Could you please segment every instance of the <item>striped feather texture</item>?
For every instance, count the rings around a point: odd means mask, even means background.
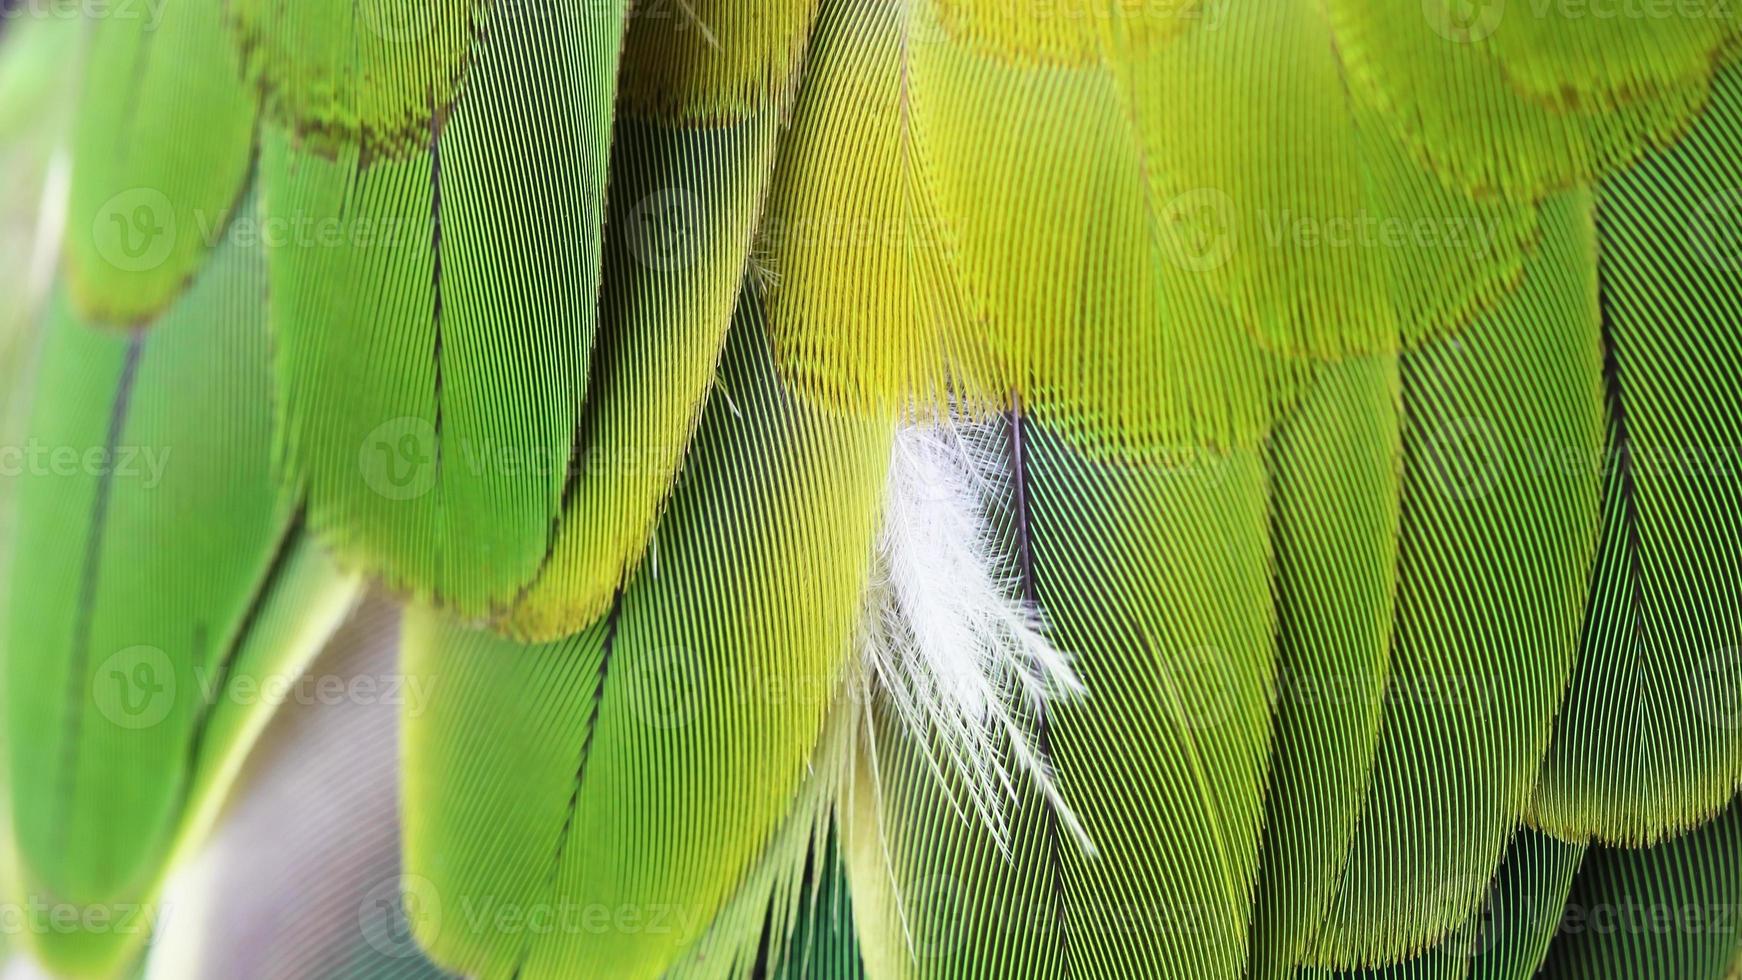
[[[41,327],[0,356],[31,365],[0,449],[49,446],[47,469],[6,478],[6,783],[17,868],[5,900],[151,904],[204,841],[270,716],[224,692],[302,669],[367,580],[406,618],[399,667],[430,696],[401,719],[397,807],[404,853],[389,863],[445,914],[410,917],[393,964],[350,958],[370,927],[301,930],[290,971],[441,970],[479,978],[1294,977],[1735,977],[1742,951],[1710,913],[1734,906],[1742,655],[1736,454],[1742,369],[1742,8],[1733,3],[1420,0],[169,0],[152,23],[91,12],[60,82],[68,104],[65,231]],[[89,928],[26,931],[36,957],[64,974],[107,977],[133,968],[139,940]],[[985,437],[991,478],[889,469],[900,437],[946,422]],[[152,486],[88,464],[57,473],[53,451],[133,449]],[[232,823],[202,860],[201,887],[247,880]],[[298,816],[262,776],[229,812]],[[0,94],[51,66],[13,60],[14,23],[0,39]],[[1592,917],[1634,905],[1675,925],[1592,929]],[[354,875],[304,885],[327,923]],[[176,690],[152,725],[114,722],[162,691]],[[216,965],[228,954],[183,932],[183,951]],[[868,656],[865,637],[924,635]],[[313,802],[306,831],[343,823]]]
[[[379,74],[348,64],[341,92],[370,107],[369,92],[390,82],[422,92],[418,75],[394,76],[388,69],[420,63],[406,53],[455,44],[463,67],[451,97],[417,107],[415,133],[378,145],[345,129],[329,144],[281,122],[263,127],[260,156],[270,241],[271,298],[279,395],[285,409],[278,450],[287,480],[308,497],[309,524],[347,566],[378,576],[398,591],[477,620],[509,607],[542,568],[561,509],[595,333],[603,207],[620,19],[592,9],[523,17],[504,5],[436,33],[380,36],[363,19],[373,5],[295,6],[295,17],[324,18],[320,44],[298,44],[299,68],[330,70],[321,58],[342,62],[353,34],[395,54]],[[404,15],[424,7],[392,3]]]
[[[832,703],[847,674],[854,620],[864,586],[890,427],[830,415],[785,394],[773,374],[757,304],[748,295],[742,302],[680,489],[660,523],[650,557],[598,624],[564,641],[529,647],[417,610],[406,628],[408,672],[442,682],[437,696],[406,730],[407,871],[428,878],[447,903],[496,903],[504,907],[633,910],[646,929],[576,929],[521,937],[479,925],[422,936],[440,965],[468,974],[657,976],[677,961],[724,908],[801,795]]]
[[[1722,208],[1735,197],[1734,176],[1715,163],[1730,156],[1742,135],[1742,75],[1733,70],[1718,77],[1707,116],[1682,143],[1604,181],[1597,200],[1604,333],[1607,429],[1601,550],[1592,569],[1579,665],[1557,722],[1555,747],[1545,761],[1530,819],[1553,834],[1638,846],[1698,826],[1722,811],[1742,783],[1742,617],[1742,567],[1737,447],[1742,445],[1742,402],[1734,383],[1742,373],[1742,264],[1728,253]]]
[[[257,251],[226,243],[184,295],[150,328],[123,333],[84,322],[63,290],[50,313],[26,444],[43,454],[19,489],[14,561],[30,572],[12,579],[7,629],[7,711],[13,817],[24,860],[21,886],[45,916],[60,905],[106,910],[148,908],[181,840],[198,835],[266,715],[258,698],[237,696],[238,684],[257,684],[260,674],[299,671],[356,588],[304,534],[297,504],[272,476],[270,370],[262,294],[265,271]],[[77,976],[110,972],[146,938],[142,931],[51,929],[46,920],[26,929],[44,960]]]

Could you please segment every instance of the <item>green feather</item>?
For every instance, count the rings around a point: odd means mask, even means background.
[[[1411,959],[1367,970],[1336,973],[1308,966],[1296,971],[1297,980],[1529,980],[1536,975],[1553,940],[1561,928],[1564,906],[1586,847],[1568,844],[1528,830],[1518,831],[1477,912],[1453,929],[1442,941]]]
[[[92,16],[72,140],[73,172],[65,241],[66,271],[73,308],[84,318],[116,328],[135,328],[150,324],[178,298],[220,240],[232,213],[240,208],[252,168],[256,102],[238,80],[237,56],[223,29],[223,0],[178,0],[121,16]]]
[[[1742,551],[1736,545],[1742,538],[1742,393],[1742,245],[1733,221],[1742,200],[1731,165],[1742,139],[1742,70],[1730,69],[1717,78],[1707,116],[1683,142],[1600,184],[1596,212],[1605,334],[1608,429],[1601,550],[1593,571],[1580,658],[1529,815],[1534,825],[1557,835],[1637,846],[1699,825],[1721,811],[1742,783]]]
[[[419,954],[404,924],[410,916],[462,913],[419,904],[421,882],[401,876],[397,770],[399,713],[419,711],[425,691],[406,684],[396,666],[400,609],[384,596],[372,595],[360,603],[311,661],[265,688],[276,706],[210,834],[180,865],[163,895],[163,910],[146,956],[147,977],[211,980],[242,976],[287,980],[300,977],[344,977],[348,980],[433,980],[444,975]]]
[[[854,737],[862,718],[856,697],[863,690],[856,678],[843,687],[809,761],[806,781],[779,828],[767,840],[757,861],[742,877],[733,896],[720,911],[704,935],[665,974],[667,980],[746,980],[768,976],[846,978],[862,975],[848,881],[842,855],[836,806],[852,777]]]
[[[481,31],[501,31],[509,8],[498,8],[492,18],[489,3],[470,0],[226,0],[225,21],[249,86],[257,91],[268,117],[329,157],[345,147],[362,148],[368,157],[391,155],[426,146],[430,117],[446,115],[467,85],[478,55],[472,42]],[[602,27],[615,23],[617,5],[608,3],[588,8]]]
[[[829,980],[862,980],[866,975],[858,945],[851,894],[837,836],[831,835],[824,850],[812,850],[812,873],[809,877],[810,892],[796,920],[795,934],[786,943],[786,953],[775,975],[787,980],[822,978]]]
[[[1031,779],[1006,758],[1003,763],[1019,775],[1016,794],[1007,802],[1005,841],[1002,846],[965,801],[967,790],[955,769],[937,762],[943,746],[930,737],[923,742],[906,729],[892,707],[879,697],[869,707],[861,727],[855,777],[843,794],[843,830],[847,839],[846,863],[858,936],[868,977],[922,977],[973,975],[1063,976],[1066,951],[1062,930],[1058,846],[1055,820]]]
[[[1469,972],[1470,980],[1528,980],[1538,974],[1554,940],[1560,935],[1568,896],[1588,849],[1584,845],[1566,843],[1521,827],[1516,834],[1479,914]]]
[[[44,290],[31,278],[51,256],[37,254],[39,244],[58,251],[57,242],[39,242],[42,221],[55,219],[43,200],[53,186],[54,161],[70,127],[85,39],[76,22],[51,18],[15,19],[0,41],[0,239],[10,259],[0,270],[0,293],[10,298],[0,308],[0,393],[0,425],[17,403],[16,392],[29,387],[25,368]]]
[[[1574,884],[1561,931],[1541,975],[1549,980],[1595,980],[1622,977],[1674,978],[1678,980],[1728,980],[1742,964],[1742,927],[1737,920],[1742,914],[1742,807],[1732,803],[1724,814],[1697,830],[1641,850],[1594,848]]]
[[[1272,768],[1266,804],[1261,872],[1251,934],[1251,974],[1256,977],[1287,977],[1306,952],[1333,897],[1342,860],[1353,837],[1372,770],[1388,676],[1397,586],[1402,454],[1398,358],[1387,355],[1354,359],[1325,370],[1271,436],[1270,460],[1278,629],[1278,671]]]
[[[299,532],[295,503],[272,478],[270,370],[261,296],[265,269],[259,252],[226,242],[159,323],[127,334],[87,324],[63,293],[51,314],[26,446],[33,454],[20,487],[15,560],[30,573],[13,579],[6,647],[11,794],[27,899],[112,910],[149,904],[179,841],[198,834],[266,714],[260,699],[237,696],[232,683],[266,673],[295,672],[317,646],[354,589]],[[32,930],[39,954],[58,968],[77,974],[105,973],[145,936],[101,928]]]
[[[287,846],[207,833],[228,813],[342,821],[291,793],[228,799],[266,728],[271,700],[243,694],[305,670],[368,578],[408,603],[402,670],[423,695],[402,720],[402,861],[371,854],[330,873],[305,911],[327,924],[336,908],[408,889],[420,912],[381,963],[379,921],[331,934],[287,914],[269,934],[311,947],[261,965],[303,972],[484,977],[1742,978],[1742,5],[1682,0],[1605,17],[1600,4],[1468,0],[1108,0],[1090,15],[1008,0],[170,0],[86,17],[20,58],[13,35],[47,37],[44,10],[0,37],[0,237],[31,218],[64,103],[71,154],[67,206],[48,315],[34,309],[44,291],[0,269],[0,462],[7,845],[0,880],[34,955],[68,976],[115,976],[136,967],[145,935],[95,926],[66,930],[56,908],[155,913],[171,881],[263,885],[250,899],[284,902],[236,853]],[[991,570],[1017,586],[1085,692],[1026,697],[1006,707],[1041,759],[1006,743],[1000,820],[988,820],[955,764],[961,734],[928,729],[903,710],[867,650],[881,572],[917,576],[877,539],[898,426],[950,422],[1005,436],[1006,480],[990,479]],[[199,929],[232,929],[202,889]],[[1644,911],[1648,921],[1597,929],[1596,918]],[[390,879],[359,895],[363,865]]]
[[[285,415],[279,436],[287,477],[308,494],[309,524],[346,565],[378,575],[392,587],[475,620],[509,605],[541,569],[560,510],[593,342],[600,259],[599,243],[620,19],[600,12],[525,17],[495,6],[469,36],[464,84],[451,105],[424,110],[419,139],[380,148],[356,139],[309,143],[297,129],[266,125],[261,151],[278,379]],[[320,13],[348,24],[354,15],[347,5]]]
[[[587,398],[575,437],[561,515],[538,579],[501,619],[500,628],[523,639],[551,640],[573,632],[602,616],[625,579],[643,562],[655,522],[670,495],[704,406],[745,279],[746,254],[772,171],[779,126],[778,111],[768,109],[730,127],[677,126],[631,116],[619,117],[614,137],[598,339]]]
[[[1594,461],[1601,451],[1602,363],[1589,195],[1572,192],[1548,203],[1542,216],[1545,237],[1516,292],[1455,337],[1431,342],[1402,356],[1403,488],[1391,664],[1371,782],[1331,910],[1309,961],[1334,969],[1389,963],[1435,943],[1473,912],[1526,804],[1572,664],[1598,510],[1595,465],[1559,465],[1561,460]]]

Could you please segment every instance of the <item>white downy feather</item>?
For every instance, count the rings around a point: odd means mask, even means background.
[[[1006,803],[1016,795],[1016,782],[1005,764],[1006,748],[1019,769],[1026,770],[1071,832],[1092,853],[1088,837],[1060,793],[1046,760],[1032,743],[1026,723],[1050,701],[1085,693],[1067,658],[1048,641],[1040,612],[1024,599],[1012,558],[1002,553],[992,521],[994,503],[1009,492],[1009,474],[997,428],[946,423],[905,425],[895,436],[873,578],[860,631],[861,652],[869,676],[890,701],[947,788],[941,765],[957,768],[971,805],[1004,847]],[[934,732],[943,749],[941,762],[930,748]]]

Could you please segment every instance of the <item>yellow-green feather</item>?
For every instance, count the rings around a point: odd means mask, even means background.
[[[770,108],[727,128],[684,126],[626,115],[616,125],[597,342],[588,390],[567,469],[561,513],[537,579],[499,619],[499,629],[524,639],[551,640],[569,634],[602,616],[623,584],[645,560],[655,523],[670,496],[713,381],[745,275],[750,238],[767,190],[779,128],[779,111]]]
[[[664,930],[507,935],[489,926],[454,922],[420,936],[439,964],[479,974],[658,976],[701,938],[796,800],[851,654],[854,620],[868,576],[871,539],[889,446],[889,425],[838,417],[790,395],[773,372],[757,305],[745,297],[677,494],[660,522],[650,554],[603,620],[570,640],[528,647],[418,611],[407,630],[408,669],[443,683],[406,731],[407,871],[429,878],[444,900],[636,910],[664,916]]]
[[[1396,355],[1370,355],[1327,367],[1273,433],[1269,444],[1278,631],[1278,659],[1271,772],[1267,793],[1261,866],[1250,939],[1250,977],[1289,977],[1312,943],[1333,895],[1372,772],[1387,681],[1396,605],[1402,462],[1400,379]]]
[[[1599,184],[1596,209],[1605,342],[1607,422],[1601,548],[1591,572],[1581,655],[1529,815],[1533,824],[1554,835],[1637,846],[1697,826],[1721,811],[1742,784],[1742,553],[1742,491],[1737,486],[1742,440],[1742,248],[1742,192],[1737,191],[1734,162],[1742,137],[1742,71],[1732,67],[1715,80],[1710,110],[1686,140]]]
[[[886,717],[861,752],[861,770],[875,751],[874,781],[856,790],[854,834],[862,838],[850,866],[858,911],[861,887],[887,896],[859,913],[867,965],[874,975],[949,977],[969,975],[1239,977],[1245,969],[1269,756],[1276,620],[1271,601],[1270,506],[1265,468],[1258,452],[1205,453],[1188,461],[1104,459],[1085,454],[1062,433],[1026,418],[1013,429],[1009,520],[1017,562],[1057,645],[1091,694],[1051,702],[1023,718],[1056,778],[1057,790],[1086,831],[1092,854],[1023,773],[1010,800],[1008,857],[961,796],[948,769],[940,776],[926,757],[931,734],[905,731]]]

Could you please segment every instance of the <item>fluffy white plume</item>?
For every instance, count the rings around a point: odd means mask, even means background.
[[[1032,742],[1032,725],[1049,700],[1084,693],[1066,657],[1049,643],[1039,611],[1024,599],[1014,560],[1000,548],[993,519],[996,502],[1008,496],[1011,478],[998,428],[947,424],[905,426],[895,437],[876,563],[859,638],[867,670],[922,747],[941,781],[946,764],[959,770],[971,804],[1001,843],[1005,843],[1005,805],[1017,792],[1005,755],[1030,774],[1072,833],[1089,848],[1086,834],[1059,793],[1046,759]],[[944,758],[932,752],[933,732]]]

